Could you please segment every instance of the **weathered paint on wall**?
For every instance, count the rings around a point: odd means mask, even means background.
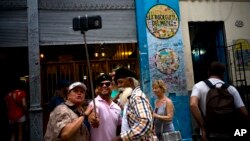
[[[140,59],[141,79],[143,90],[147,95],[150,99],[152,105],[154,106],[155,97],[152,91],[151,86],[152,82],[156,79],[163,79],[167,84],[169,88],[168,90],[169,96],[173,101],[175,108],[174,125],[176,130],[180,130],[182,135],[183,139],[187,140],[191,140],[191,126],[189,106],[189,98],[186,86],[185,65],[183,47],[181,30],[180,29],[180,23],[179,0],[170,1],[161,1],[157,0],[153,1],[137,0],[136,5],[137,30],[140,55]]]

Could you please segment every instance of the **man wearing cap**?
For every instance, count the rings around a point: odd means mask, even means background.
[[[103,74],[96,79],[96,83],[98,90],[99,94],[98,95],[94,100],[95,100],[96,110],[96,116],[94,112],[89,116],[89,121],[91,125],[91,141],[111,141],[112,138],[116,136],[116,132],[119,127],[120,127],[121,123],[121,109],[117,104],[113,102],[111,97],[112,87],[112,77],[106,74]],[[91,102],[89,106],[89,107],[93,107],[93,102]]]
[[[68,91],[67,98],[64,104],[59,105],[50,113],[50,117],[47,125],[47,129],[44,138],[45,141],[57,141],[61,140],[76,141],[88,141],[89,139],[89,133],[87,128],[83,123],[85,118],[89,115],[93,108],[90,107],[84,112],[82,105],[84,101],[87,88],[86,87],[83,83],[79,82],[73,82],[69,87]]]
[[[123,124],[127,124],[129,128],[121,132],[120,136],[117,136],[111,140],[114,141],[129,140],[142,141],[146,141],[150,140],[153,136],[153,118],[152,114],[153,112],[150,104],[148,99],[145,94],[141,91],[139,82],[135,73],[125,68],[121,68],[115,71],[115,81],[118,86],[118,88],[124,88],[129,87],[133,89],[131,94],[128,98],[127,106],[125,110],[126,110],[126,115],[125,113],[126,118],[123,118],[122,123]]]

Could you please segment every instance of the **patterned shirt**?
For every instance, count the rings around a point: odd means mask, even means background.
[[[63,140],[59,137],[60,133],[64,126],[65,126],[73,121],[77,118],[78,118],[78,115],[73,112],[67,105],[63,104],[62,104],[60,105],[59,105],[51,112],[49,120],[47,125],[47,129],[44,138],[45,141],[59,141]],[[89,133],[87,127],[86,127],[83,122],[82,125],[79,130],[68,139],[68,141],[89,141]]]
[[[150,140],[151,137],[152,139],[153,133],[153,113],[152,108],[145,94],[141,91],[140,87],[136,87],[132,92],[131,96],[128,101],[127,113],[127,118],[130,129],[126,131],[121,133],[121,136],[122,140],[130,140],[137,141],[135,140],[145,141]]]

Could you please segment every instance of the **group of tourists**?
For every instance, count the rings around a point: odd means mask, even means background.
[[[85,107],[83,107],[87,89],[86,85],[82,82],[66,83],[57,89],[57,96],[55,96],[49,105],[50,114],[49,119],[44,137],[44,141],[120,141],[124,140],[141,141],[154,141],[152,140],[165,141],[164,133],[170,133],[175,131],[173,123],[173,119],[175,111],[174,105],[171,99],[166,95],[168,88],[165,81],[159,79],[152,81],[152,89],[156,97],[155,105],[153,110],[147,97],[140,87],[140,83],[136,74],[128,69],[122,67],[115,70],[114,75],[103,74],[96,79],[95,84],[96,86],[95,91],[96,97]],[[248,112],[236,88],[230,85],[228,87],[223,80],[223,75],[225,71],[225,66],[218,62],[213,62],[209,69],[209,80],[199,82],[193,86],[190,102],[190,106],[191,112],[200,129],[200,141],[229,141],[233,140],[231,131],[227,132],[222,128],[218,124],[216,128],[220,130],[214,130],[209,121],[215,112],[208,103],[208,95],[212,95],[210,90],[223,88],[224,93],[228,93],[233,102],[231,105],[232,109],[236,109],[242,116],[242,118],[248,117]],[[19,90],[15,90],[6,96],[7,106],[22,104],[26,109],[25,98],[26,94]],[[24,122],[26,117],[23,113],[18,113],[13,111],[9,113],[10,123],[20,123]],[[207,81],[211,82],[211,86],[209,85]],[[218,107],[219,103],[213,105]],[[13,140],[18,137],[13,136]]]

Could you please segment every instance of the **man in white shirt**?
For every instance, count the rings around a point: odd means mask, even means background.
[[[190,100],[190,106],[191,112],[193,116],[201,130],[201,140],[203,141],[207,141],[207,137],[205,126],[205,122],[203,118],[206,114],[206,97],[209,90],[209,88],[205,83],[204,81],[199,81],[201,82],[196,83],[193,87]],[[224,82],[222,81],[225,70],[225,66],[222,64],[218,62],[213,62],[210,67],[209,70],[209,79],[208,79],[211,83],[217,87],[221,87]],[[230,85],[227,89],[234,99],[234,104],[236,109],[237,108],[240,113],[246,117],[248,116],[248,112],[239,94],[235,87],[231,86]],[[221,141],[224,139],[217,139]],[[226,139],[227,141],[230,139]],[[234,121],[237,122],[239,121]]]

